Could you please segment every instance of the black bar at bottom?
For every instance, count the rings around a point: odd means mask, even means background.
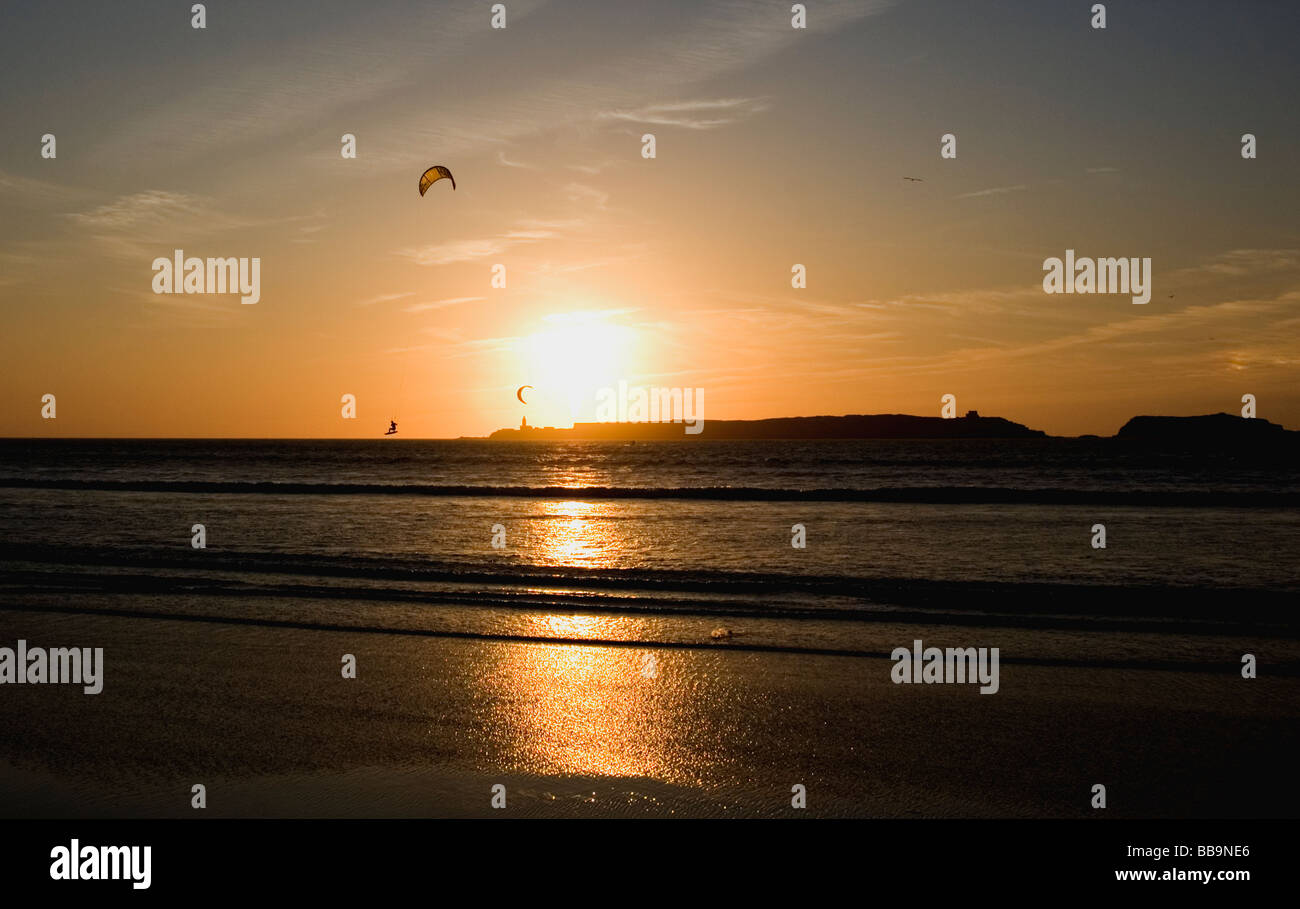
[[[1025,820],[609,821],[594,826],[573,821],[483,820],[108,820],[0,821],[0,876],[7,895],[33,890],[78,897],[273,895],[338,897],[345,894],[447,896],[447,886],[468,887],[494,899],[512,893],[591,899],[682,895],[681,886],[732,889],[806,887],[809,900],[830,899],[827,886],[844,885],[861,895],[892,892],[1055,893],[1103,887],[1121,891],[1187,893],[1193,888],[1230,898],[1252,883],[1278,884],[1289,880],[1294,826],[1292,821],[1212,820],[1172,821],[1108,820]],[[142,866],[127,866],[122,852],[107,853],[97,847],[150,846],[147,889]],[[59,864],[59,846],[70,851],[75,839],[81,860],[76,881]],[[117,861],[119,879],[84,880],[80,871],[111,873]]]

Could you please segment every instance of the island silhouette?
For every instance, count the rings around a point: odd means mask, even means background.
[[[637,441],[901,439],[921,440],[966,439],[1033,439],[1060,438],[1001,417],[984,417],[972,410],[963,417],[953,418],[899,414],[782,417],[753,420],[705,420],[700,433],[687,433],[683,422],[576,422],[571,428],[528,426],[525,420],[518,429],[499,429],[486,438],[497,441]],[[1300,433],[1264,419],[1221,413],[1197,416],[1135,416],[1112,437],[1088,435],[1078,438],[1109,439],[1143,445],[1159,444],[1183,448],[1263,447],[1268,448],[1296,446]]]

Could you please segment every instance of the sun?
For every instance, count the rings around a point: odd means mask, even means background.
[[[544,316],[545,328],[523,339],[522,350],[525,372],[522,377],[536,388],[532,393],[540,411],[545,410],[549,419],[573,421],[592,418],[599,388],[616,385],[618,380],[627,376],[626,362],[632,347],[633,335],[631,328],[610,322],[607,314],[596,312],[572,312]]]

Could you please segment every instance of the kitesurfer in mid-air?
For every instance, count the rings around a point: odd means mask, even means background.
[[[424,196],[429,188],[437,181],[444,179],[450,181],[453,192],[456,187],[455,179],[450,169],[443,165],[432,165],[421,175],[418,186],[420,197]],[[397,423],[395,418],[390,420],[390,425],[384,435],[392,435],[397,433]]]

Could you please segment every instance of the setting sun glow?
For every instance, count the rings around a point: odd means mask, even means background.
[[[567,425],[574,421],[589,421],[594,419],[597,392],[602,387],[615,385],[626,373],[626,359],[633,345],[632,329],[612,323],[604,313],[572,312],[544,317],[545,328],[523,339],[521,352],[525,371],[521,377],[535,387],[529,394],[530,422],[536,425],[548,424]]]

